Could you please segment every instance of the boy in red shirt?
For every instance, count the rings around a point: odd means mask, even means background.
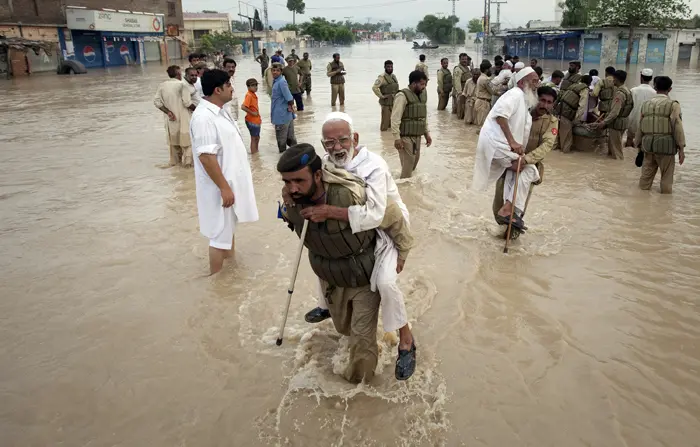
[[[258,152],[260,137],[260,133],[262,121],[259,112],[258,98],[256,94],[258,86],[257,80],[253,78],[246,80],[246,85],[248,89],[244,100],[242,104],[241,109],[246,112],[245,122],[251,136],[251,154],[254,154]]]

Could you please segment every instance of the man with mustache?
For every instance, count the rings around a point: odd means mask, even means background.
[[[465,109],[466,97],[462,95],[466,84],[472,74],[471,59],[466,53],[461,53],[459,56],[459,64],[454,67],[453,74],[453,83],[454,85],[452,94],[453,98],[452,109],[452,113],[457,115],[458,119],[464,119],[465,115]]]
[[[577,60],[569,62],[569,67],[567,73],[562,81],[560,86],[561,90],[565,90],[572,85],[580,81],[582,75],[579,73],[581,69],[581,62]]]
[[[465,82],[463,89],[461,93],[461,97],[464,103],[464,117],[463,117],[465,124],[469,125],[475,123],[475,108],[477,83],[482,74],[479,69],[473,69],[471,72],[471,78]]]
[[[391,119],[391,127],[394,138],[394,147],[398,150],[402,169],[401,178],[410,178],[420,159],[421,137],[425,136],[428,148],[432,143],[428,125],[425,88],[428,80],[427,76],[424,72],[417,70],[410,73],[409,78],[409,86],[398,92],[395,96]]]
[[[372,88],[372,90],[379,99],[379,103],[381,107],[381,114],[380,131],[385,131],[391,128],[391,117],[394,100],[394,97],[399,90],[399,86],[397,78],[393,73],[393,62],[387,59],[384,64],[384,72],[379,75]]]
[[[403,270],[412,242],[409,226],[409,214],[387,165],[382,157],[359,145],[359,135],[353,130],[351,117],[345,113],[335,112],[328,115],[322,127],[322,142],[326,151],[323,180],[331,184],[335,176],[347,181],[355,181],[356,177],[362,181],[367,200],[364,205],[357,205],[346,208],[314,207],[304,210],[314,222],[332,218],[349,222],[351,229],[355,232],[377,228],[376,260],[372,278],[372,290],[378,290],[381,296],[382,319],[385,332],[399,331],[400,340],[395,375],[398,380],[406,380],[412,375],[415,368],[415,344],[410,330],[402,292],[397,285],[397,274]],[[319,322],[329,317],[325,299],[320,299],[317,307],[305,315],[308,322]],[[389,222],[401,221],[400,228],[389,227]]]
[[[364,181],[328,163],[324,166],[313,147],[307,144],[299,144],[288,149],[281,157],[277,166],[285,184],[282,191],[285,207],[282,211],[283,218],[299,236],[305,219],[310,220],[304,244],[308,248],[311,267],[319,279],[325,310],[315,309],[307,314],[305,319],[310,322],[319,322],[330,316],[338,332],[350,337],[350,362],[343,376],[350,382],[370,381],[373,377],[378,358],[376,334],[380,299],[378,292],[375,273],[383,264],[377,249],[387,235],[368,227],[380,220],[388,235],[401,240],[400,235],[410,236],[403,214],[396,203],[388,205],[383,216],[369,218],[365,217],[367,197]],[[346,163],[352,160],[355,150],[350,148],[358,142],[358,134],[347,135],[350,124],[342,119],[331,118],[323,127],[337,137],[324,140],[324,147],[334,146],[335,154],[329,157],[335,163]],[[411,376],[415,367],[415,346],[411,337],[409,350],[400,353],[396,368],[396,379],[404,380]],[[398,271],[399,263],[393,266]]]
[[[503,94],[489,114],[479,134],[474,170],[472,189],[485,191],[489,185],[494,183],[506,172],[504,191],[504,201],[512,203],[515,183],[515,172],[520,158],[524,153],[524,146],[529,136],[532,120],[529,109],[536,106],[538,102],[536,91],[539,81],[537,74],[530,66],[523,69],[515,75],[516,87]],[[540,176],[536,167],[526,163],[521,165],[518,187],[521,192],[514,203],[517,211],[522,214],[527,194],[522,192],[527,190],[530,184],[539,180]],[[509,224],[511,215],[506,216],[504,212],[499,212],[496,218],[499,224]],[[516,214],[512,225],[520,230],[526,229],[521,217]]]
[[[539,175],[539,180],[528,186],[538,185],[542,182],[544,171],[543,161],[547,154],[556,146],[559,121],[552,113],[553,106],[558,94],[553,88],[544,86],[537,89],[538,99],[537,105],[530,113],[532,120],[532,125],[524,152],[524,156],[521,162],[521,170],[528,166],[535,166]],[[493,204],[493,212],[497,222],[501,219],[497,216],[510,216],[512,208],[512,203],[504,198],[504,188],[506,177],[505,173],[497,181]],[[516,238],[519,234],[519,230],[515,227],[511,237]],[[517,169],[517,164],[508,169]],[[525,190],[520,190],[523,194],[527,194]]]

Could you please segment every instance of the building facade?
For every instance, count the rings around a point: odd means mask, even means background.
[[[0,37],[21,37],[27,39],[55,42],[57,51],[51,55],[17,54],[7,54],[13,75],[41,71],[54,71],[61,59],[74,59],[92,68],[180,58],[183,53],[181,36],[183,27],[181,0],[131,0],[127,2],[116,0],[13,0],[0,2]]]
[[[184,28],[184,39],[191,47],[198,48],[200,47],[202,35],[231,31],[231,23],[229,14],[225,13],[192,13],[186,12],[183,14]]]

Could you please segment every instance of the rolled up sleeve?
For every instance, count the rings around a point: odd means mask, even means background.
[[[196,156],[199,156],[203,154],[218,154],[221,149],[221,146],[218,141],[216,127],[212,120],[200,116],[191,120],[190,131],[193,151]]]

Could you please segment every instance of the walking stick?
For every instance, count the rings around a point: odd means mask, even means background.
[[[280,328],[279,335],[276,341],[276,346],[281,346],[283,341],[284,331],[287,320],[292,297],[301,257],[303,249],[305,236],[307,231],[309,221],[304,219],[304,222],[300,238],[298,250],[297,251],[295,264],[289,284],[286,307]]]
[[[511,204],[512,206],[509,222],[507,230],[505,246],[503,252],[507,254],[511,235],[512,225],[515,213],[515,204],[517,195],[518,187],[518,183],[519,179],[522,156],[518,158],[517,170],[515,176],[515,181],[513,199]]]

